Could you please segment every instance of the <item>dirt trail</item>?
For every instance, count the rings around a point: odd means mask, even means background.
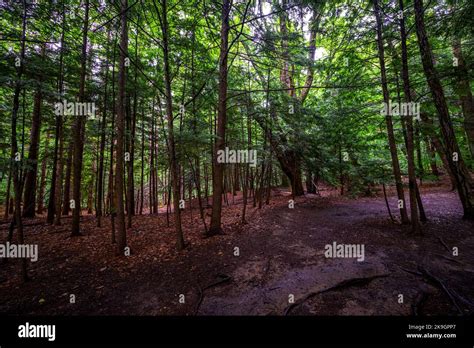
[[[274,209],[270,219],[263,217],[264,224],[272,233],[267,237],[270,241],[259,255],[254,255],[235,269],[232,275],[237,285],[228,285],[215,290],[207,296],[201,307],[200,314],[258,314],[282,314],[291,303],[289,297],[293,296],[296,303],[309,294],[331,288],[335,285],[352,279],[367,280],[367,285],[350,287],[314,296],[294,311],[299,314],[330,314],[353,315],[375,314],[392,315],[409,315],[418,296],[423,293],[429,294],[432,298],[441,297],[446,308],[451,306],[448,299],[435,287],[400,270],[402,266],[415,270],[417,265],[421,264],[434,270],[454,286],[458,285],[472,298],[473,294],[467,283],[473,284],[470,274],[473,263],[472,247],[474,242],[472,235],[472,224],[467,223],[464,230],[457,230],[463,237],[456,245],[462,246],[464,253],[462,259],[467,263],[461,266],[446,259],[432,259],[432,254],[424,250],[434,250],[449,257],[441,244],[431,246],[435,232],[445,236],[447,231],[437,229],[457,213],[455,197],[450,193],[433,193],[423,196],[432,222],[425,224],[425,239],[411,237],[406,229],[388,222],[384,200],[368,198],[356,200],[325,201],[314,197],[305,198],[293,210],[283,206]],[[362,263],[353,258],[328,258],[324,256],[325,245],[334,243],[342,244],[364,244],[366,256]],[[396,207],[396,201],[393,197],[390,201],[392,207]],[[459,277],[445,277],[452,272]],[[403,295],[403,303],[399,303],[399,294]],[[473,307],[468,307],[463,310],[468,313]]]
[[[241,204],[224,208],[225,235],[202,239],[198,212],[183,214],[186,238],[190,243],[185,251],[175,252],[172,225],[167,229],[164,215],[136,217],[128,238],[133,254],[128,258],[114,257],[114,248],[111,244],[107,221],[102,229],[95,228],[93,217],[84,217],[85,236],[77,239],[68,237],[69,226],[35,226],[26,228],[26,241],[39,244],[41,259],[29,267],[34,280],[23,286],[13,274],[18,274],[18,263],[10,262],[0,269],[0,313],[51,314],[192,315],[282,315],[291,303],[291,296],[298,305],[293,307],[290,314],[343,315],[411,315],[415,307],[420,314],[457,314],[458,310],[440,286],[420,275],[408,273],[400,268],[415,271],[420,264],[444,282],[445,286],[456,294],[457,305],[463,313],[473,313],[474,291],[474,223],[460,219],[461,208],[455,193],[439,190],[422,192],[429,221],[424,225],[425,237],[412,236],[408,227],[390,223],[383,198],[365,198],[354,200],[337,197],[319,197],[311,195],[296,199],[295,209],[289,209],[287,193],[273,198],[270,205],[260,210],[249,207],[247,225],[240,225]],[[361,263],[354,258],[325,258],[325,246],[334,242],[341,244],[364,244],[365,259]],[[460,255],[455,256],[443,246],[439,238],[450,248],[457,247]],[[76,294],[76,304],[69,304],[70,293]],[[396,208],[396,199],[392,197],[389,204]],[[356,284],[344,284],[352,279],[360,280]],[[0,238],[6,237],[6,230],[0,230]],[[346,286],[331,288],[342,283]],[[234,255],[237,247],[240,255]],[[401,294],[404,302],[399,303]]]

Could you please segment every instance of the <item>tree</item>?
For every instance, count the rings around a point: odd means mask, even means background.
[[[18,239],[18,244],[24,244],[23,226],[21,212],[21,202],[22,182],[20,174],[20,166],[23,160],[19,157],[17,135],[16,131],[19,106],[19,98],[22,87],[22,79],[25,61],[25,46],[26,36],[27,14],[27,7],[26,0],[23,0],[22,5],[23,5],[22,24],[21,38],[20,63],[18,68],[13,99],[13,105],[11,117],[11,159],[14,193],[15,197],[14,204],[15,208],[13,222],[17,227]],[[26,259],[22,259],[21,266],[21,273],[23,281],[27,281],[28,279]]]
[[[80,236],[81,192],[81,184],[84,146],[85,128],[85,115],[76,115],[74,123],[73,146],[73,155],[74,159],[73,166],[73,198],[75,206],[73,210],[71,236]],[[85,0],[85,8],[82,43],[81,64],[79,93],[78,98],[79,102],[85,102],[85,85],[86,75],[87,53],[88,32],[89,22],[89,0]]]
[[[41,118],[42,90],[42,79],[41,72],[38,76],[38,84],[34,99],[34,103],[31,132],[30,137],[30,145],[27,163],[29,168],[26,173],[24,197],[24,204],[23,217],[35,217],[36,192],[38,172],[38,159],[40,138]],[[42,57],[45,57],[45,44],[42,47]]]
[[[227,116],[227,92],[228,66],[229,38],[230,25],[229,24],[229,18],[232,5],[230,0],[223,0],[221,18],[220,44],[219,67],[218,107],[217,120],[217,138],[215,142],[213,157],[213,181],[212,214],[210,227],[207,233],[209,236],[221,233],[222,231],[221,224],[222,206],[223,180],[224,164],[218,162],[217,151],[224,151],[225,145],[225,140]]]
[[[402,223],[406,224],[409,222],[407,213],[402,180],[401,179],[401,174],[399,160],[395,141],[395,137],[393,128],[392,117],[388,111],[385,117],[389,145],[392,162],[393,174],[395,179],[398,198],[399,200],[400,211]],[[373,5],[376,22],[377,42],[382,88],[385,105],[389,105],[390,99],[386,74],[384,49],[382,31],[382,22],[380,14],[381,12],[378,0],[373,0]]]
[[[117,237],[117,254],[123,254],[127,243],[126,232],[124,209],[124,145],[125,123],[125,114],[126,70],[125,59],[128,59],[128,41],[127,16],[128,0],[121,0],[121,38],[120,45],[118,87],[117,109],[116,130],[116,168],[114,188],[116,215]]]
[[[421,229],[419,221],[416,193],[417,187],[414,156],[414,136],[412,115],[404,115],[406,120],[407,134],[407,155],[408,165],[409,187],[410,212],[412,231],[417,234],[421,233]],[[401,39],[402,61],[402,70],[403,88],[406,103],[412,103],[408,65],[407,42],[407,36],[405,27],[404,10],[403,0],[399,0],[399,8],[401,15],[399,20]]]
[[[171,82],[171,74],[169,58],[169,33],[167,0],[161,0],[162,7],[161,16],[159,11],[155,4],[157,14],[160,19],[160,23],[162,34],[162,46],[164,66],[165,97],[168,135],[167,144],[168,142],[169,157],[171,176],[171,184],[173,192],[173,204],[175,223],[177,249],[181,250],[185,247],[182,229],[180,205],[179,203],[180,197],[180,188],[177,159],[176,154],[176,147],[174,135],[174,127],[173,106]]]
[[[61,194],[63,179],[63,153],[64,141],[62,115],[56,115],[53,164],[48,208],[47,223],[53,223],[53,219],[55,225],[60,225],[61,213]],[[64,1],[62,4],[62,26],[60,43],[61,43],[59,63],[58,82],[59,103],[63,97],[64,89],[64,42],[66,26],[66,14]]]
[[[423,68],[427,82],[429,86],[438,115],[441,131],[445,146],[445,153],[452,173],[456,182],[458,192],[464,211],[464,218],[469,219],[474,219],[474,194],[472,191],[472,186],[470,174],[465,164],[461,154],[453,128],[451,119],[441,83],[436,69],[433,64],[434,58],[425,28],[423,0],[415,0],[414,3],[416,30]]]

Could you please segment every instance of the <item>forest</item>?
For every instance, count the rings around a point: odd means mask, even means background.
[[[474,104],[471,82],[474,76],[474,1],[464,0],[2,0],[0,10],[0,314],[55,315],[465,315],[474,314]]]

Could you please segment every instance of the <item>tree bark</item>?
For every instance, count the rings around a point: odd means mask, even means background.
[[[401,220],[403,224],[409,223],[409,221],[406,209],[406,204],[404,195],[403,184],[401,178],[401,174],[394,133],[392,121],[392,118],[387,111],[385,118],[389,145],[391,155],[394,178],[396,183],[396,187],[398,199],[401,204],[400,210]],[[384,49],[382,33],[382,22],[380,14],[381,11],[378,0],[373,0],[374,13],[375,15],[377,26],[377,37],[378,53],[380,66],[383,95],[385,104],[388,105],[390,99],[386,74],[385,63]]]
[[[9,217],[10,207],[11,209],[10,202],[12,175],[12,168],[10,167],[8,176],[7,187],[5,202],[4,220],[8,220]]]
[[[96,211],[97,227],[101,227],[101,218],[103,214],[104,181],[104,156],[105,150],[106,136],[107,114],[108,90],[109,62],[109,55],[107,54],[105,66],[104,91],[102,113],[102,117],[100,127],[100,134],[99,157],[99,164],[97,176],[98,183],[97,188],[97,206]],[[110,39],[110,31],[107,38]]]
[[[46,138],[45,145],[45,152],[42,163],[41,168],[41,172],[40,183],[38,191],[37,200],[37,213],[41,215],[44,209],[44,199],[45,193],[47,166],[46,167],[48,156],[47,151],[49,143],[50,136],[48,133]]]
[[[70,210],[70,192],[72,168],[73,156],[73,152],[74,144],[72,140],[71,139],[69,143],[68,154],[69,154],[66,162],[66,168],[63,197],[63,206],[62,215],[68,215]]]
[[[121,0],[121,37],[119,63],[118,90],[117,109],[116,130],[117,134],[116,151],[116,169],[114,190],[116,207],[117,244],[117,255],[124,255],[124,250],[127,244],[124,207],[124,147],[125,125],[125,113],[126,73],[125,58],[127,57],[128,47],[127,12],[128,0]]]
[[[171,182],[173,193],[173,203],[177,249],[181,251],[185,247],[182,229],[181,218],[181,213],[179,205],[180,195],[180,185],[176,152],[174,135],[172,94],[171,83],[171,76],[169,60],[169,34],[167,0],[162,0],[162,19],[161,26],[163,37],[163,41],[162,45],[164,62],[166,109],[168,125],[168,147],[170,158]]]
[[[73,236],[80,236],[81,193],[82,166],[83,160],[84,139],[85,131],[85,115],[75,115],[74,130],[73,138],[74,142],[74,146],[73,150],[74,154],[73,173],[73,196],[75,207],[73,210],[71,234]],[[80,76],[79,97],[79,102],[85,102],[85,83],[86,75],[88,30],[89,22],[89,0],[85,0],[85,11],[82,43],[81,66]]]
[[[414,0],[415,18],[415,24],[424,72],[436,107],[441,128],[441,132],[444,141],[446,157],[452,173],[455,179],[458,192],[464,211],[464,218],[470,219],[474,219],[474,196],[472,190],[472,180],[469,172],[464,162],[456,139],[444,93],[438,74],[433,63],[434,59],[430,44],[427,37],[424,20],[423,0]],[[457,156],[457,161],[452,160]]]
[[[43,95],[42,88],[42,75],[41,72],[38,76],[38,84],[34,99],[32,122],[32,126],[30,136],[30,144],[27,163],[30,168],[27,169],[24,187],[24,204],[23,217],[28,217],[30,218],[35,217],[35,212],[36,194],[38,171],[38,162],[40,138],[41,122],[41,111]],[[45,57],[45,45],[42,45],[42,57]]]
[[[137,76],[138,70],[135,66],[134,75],[134,84],[133,105],[133,109],[131,123],[129,129],[129,150],[130,158],[128,164],[127,189],[128,196],[127,223],[128,228],[132,228],[132,218],[135,214],[135,199],[134,176],[135,145],[135,135],[137,112],[137,91],[138,87],[137,82]],[[138,60],[138,30],[135,39],[135,62],[139,61]]]
[[[139,215],[143,215],[144,199],[144,168],[145,160],[144,156],[145,148],[145,123],[144,121],[145,113],[143,108],[142,113],[142,120],[141,124],[142,124],[141,146],[141,165],[140,186],[140,200],[139,211]]]
[[[222,233],[221,223],[222,205],[223,181],[224,164],[217,161],[218,157],[217,154],[219,150],[223,151],[225,146],[225,141],[227,110],[227,88],[228,66],[228,40],[230,28],[229,21],[230,12],[232,4],[230,0],[223,0],[222,7],[221,20],[219,70],[219,94],[218,98],[217,131],[213,157],[214,166],[213,179],[212,215],[211,220],[210,227],[207,233],[209,236]]]
[[[27,15],[27,8],[26,1],[23,0],[22,32],[21,37],[20,65],[17,71],[17,77],[13,99],[13,105],[11,117],[11,140],[12,144],[11,149],[11,154],[13,183],[15,200],[14,201],[15,208],[14,213],[14,221],[12,221],[12,225],[16,225],[18,234],[18,244],[24,244],[23,226],[21,212],[21,199],[22,185],[20,172],[20,168],[23,158],[20,158],[20,161],[16,161],[18,153],[17,133],[16,129],[19,106],[19,97],[22,87],[22,77],[24,68],[25,54],[26,29]],[[21,275],[24,282],[28,281],[26,258],[23,258],[21,262]]]
[[[409,187],[410,212],[412,232],[419,235],[421,232],[421,227],[419,223],[419,219],[417,203],[417,186],[415,166],[414,155],[414,144],[413,115],[401,115],[405,118],[407,130],[407,157],[408,165]],[[399,9],[402,14],[400,18],[401,47],[402,51],[402,69],[401,73],[403,81],[403,88],[405,100],[406,103],[412,103],[408,65],[407,42],[407,35],[405,27],[404,10],[403,0],[399,0]]]
[[[54,223],[56,225],[60,225],[61,213],[61,192],[63,181],[63,148],[64,144],[63,125],[62,115],[57,115],[56,119],[55,140],[55,144],[53,162],[53,171],[50,192],[48,208],[47,223]],[[63,97],[64,77],[64,42],[66,26],[66,17],[65,4],[63,1],[62,6],[62,18],[61,43],[59,65],[58,88],[59,99],[58,102],[61,102]]]
[[[46,222],[51,224],[57,220],[57,225],[61,225],[61,191],[63,167],[62,161],[63,149],[63,137],[62,132],[63,124],[62,115],[56,115],[56,125],[54,142],[53,166],[52,171],[51,184],[49,192],[48,213],[46,218]],[[59,53],[59,67],[58,86],[59,102],[61,102],[63,97],[64,77],[64,37],[66,29],[66,11],[65,2],[63,1],[61,5],[62,9],[61,43],[61,47]],[[56,213],[60,217],[56,219],[55,218]]]

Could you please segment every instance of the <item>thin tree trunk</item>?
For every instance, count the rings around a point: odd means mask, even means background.
[[[44,199],[45,195],[46,179],[47,165],[46,167],[48,157],[47,152],[46,152],[48,148],[50,135],[48,132],[47,137],[45,143],[45,152],[42,163],[41,168],[41,173],[40,182],[37,199],[37,212],[38,214],[42,214],[44,209]]]
[[[70,194],[71,188],[70,190],[71,180],[72,171],[73,153],[73,144],[74,144],[72,140],[70,140],[68,150],[68,155],[69,153],[66,163],[66,169],[64,186],[63,199],[63,208],[62,215],[68,215],[70,210]]]
[[[142,127],[141,148],[141,165],[140,186],[140,201],[139,214],[141,215],[143,214],[144,198],[144,166],[145,138],[145,124],[144,120],[145,114],[144,110],[142,110]]]
[[[415,166],[414,157],[414,135],[412,115],[401,115],[405,118],[407,130],[407,157],[408,165],[409,187],[409,194],[412,232],[416,234],[421,234],[421,227],[419,223],[417,200],[417,192],[419,196],[419,191],[417,187]],[[407,103],[412,103],[411,96],[408,64],[407,43],[406,45],[407,37],[405,26],[405,20],[403,14],[400,18],[401,45],[402,53],[402,71],[401,73],[403,81],[403,86],[405,101]],[[404,14],[404,7],[403,0],[399,0],[399,7],[400,13]],[[419,201],[421,204],[421,196]]]
[[[393,172],[396,185],[398,199],[400,204],[400,210],[401,220],[403,224],[409,223],[409,221],[407,213],[402,181],[399,161],[395,142],[395,138],[392,121],[392,117],[388,113],[385,117],[388,139],[392,162]],[[390,99],[386,74],[385,64],[384,49],[382,33],[382,21],[380,15],[380,8],[378,0],[373,0],[374,12],[377,24],[377,37],[378,53],[380,66],[382,86],[383,94],[385,105],[389,104]]]
[[[74,142],[73,185],[73,196],[75,207],[73,210],[71,234],[73,236],[80,236],[81,193],[82,166],[83,160],[84,139],[85,133],[85,115],[76,115],[74,126],[74,132],[73,136]],[[86,75],[87,53],[88,28],[89,24],[89,0],[85,0],[85,9],[82,44],[81,65],[80,77],[79,96],[79,102],[85,102],[85,83]]]
[[[17,121],[19,106],[19,97],[22,85],[22,77],[24,68],[25,58],[26,25],[27,19],[27,8],[26,1],[23,0],[22,32],[21,37],[20,65],[17,71],[17,77],[13,99],[13,105],[11,117],[11,157],[13,170],[12,170],[14,193],[15,199],[14,224],[12,220],[12,227],[16,224],[18,235],[18,244],[24,244],[23,228],[21,210],[21,199],[22,185],[20,172],[19,168],[24,158],[20,158],[20,161],[16,161],[18,153],[17,132]],[[22,258],[21,265],[21,275],[24,282],[28,281],[26,258]]]
[[[38,84],[34,99],[32,123],[30,138],[30,144],[27,162],[30,168],[27,169],[24,187],[24,204],[23,217],[35,217],[35,209],[37,185],[39,149],[40,142],[41,120],[41,111],[43,95],[42,86],[42,76],[41,72],[38,76]],[[45,53],[45,44],[42,47],[42,56],[44,59]]]
[[[97,198],[97,207],[96,211],[97,227],[101,227],[101,218],[103,214],[103,206],[104,184],[104,167],[106,135],[107,115],[108,89],[109,63],[109,56],[107,53],[106,58],[105,69],[104,90],[102,114],[100,129],[99,161],[98,173]],[[110,31],[108,34],[108,41],[110,41]]]
[[[48,208],[48,212],[47,221],[51,223],[54,219],[54,225],[59,226],[61,223],[61,196],[63,181],[63,174],[64,158],[63,160],[64,143],[63,124],[62,115],[58,115],[56,120],[55,147],[53,169],[53,176],[51,186],[50,200]],[[63,97],[64,81],[64,41],[66,26],[66,17],[65,4],[63,1],[62,6],[62,28],[61,37],[60,60],[59,67],[58,86],[59,102],[61,102]]]
[[[138,70],[139,69],[135,68],[134,73],[134,87],[133,106],[133,110],[129,138],[129,147],[130,159],[128,163],[128,180],[127,184],[128,190],[128,217],[127,224],[128,228],[132,228],[132,216],[135,215],[135,199],[134,176],[134,170],[135,148],[135,132],[136,128],[137,108],[137,88],[138,90],[137,79]],[[138,30],[135,39],[135,62],[139,61],[138,60]]]
[[[117,43],[115,40],[114,44],[112,66],[112,101],[113,99],[112,107],[110,139],[110,161],[109,165],[108,188],[108,192],[107,194],[108,198],[109,210],[111,222],[111,241],[113,244],[116,243],[115,225],[116,207],[114,189],[114,146],[115,124],[115,120],[116,108],[117,104],[115,101],[115,69],[116,51]]]
[[[116,169],[114,194],[115,192],[117,235],[117,255],[123,255],[127,244],[125,220],[124,207],[124,147],[125,125],[125,113],[126,73],[125,58],[127,57],[128,47],[127,12],[128,0],[121,0],[121,37],[119,63],[118,90],[116,130],[117,134],[116,155]]]
[[[171,83],[171,72],[169,60],[169,46],[168,42],[169,38],[168,13],[167,4],[167,0],[162,0],[161,27],[163,36],[162,49],[163,49],[165,90],[166,104],[166,111],[168,123],[168,147],[170,159],[171,182],[173,193],[173,202],[175,226],[176,240],[177,249],[180,250],[184,249],[185,245],[183,236],[181,220],[181,212],[179,207],[180,193],[180,185],[174,135],[173,114],[173,107]],[[159,12],[157,8],[157,13],[159,16]]]
[[[242,218],[241,223],[246,224],[247,223],[246,218],[246,213],[248,197],[249,179],[249,163],[245,163],[245,177],[243,185],[243,201]],[[247,149],[250,150],[252,141],[251,122],[250,105],[250,97],[248,97],[247,100]],[[250,80],[249,83],[250,85]]]
[[[386,191],[385,183],[382,183],[383,192],[384,196],[384,198],[386,205],[388,213],[392,222],[394,222],[395,221],[392,215],[389,203],[388,202]]]
[[[217,120],[218,124],[217,129],[217,136],[213,155],[214,159],[213,186],[212,213],[210,228],[207,235],[211,236],[222,232],[221,224],[222,204],[223,180],[224,164],[217,161],[218,157],[217,154],[219,150],[224,151],[227,116],[227,86],[228,68],[229,30],[230,32],[229,18],[232,5],[230,0],[223,0],[222,7],[221,20],[219,70],[219,82],[218,111]]]

